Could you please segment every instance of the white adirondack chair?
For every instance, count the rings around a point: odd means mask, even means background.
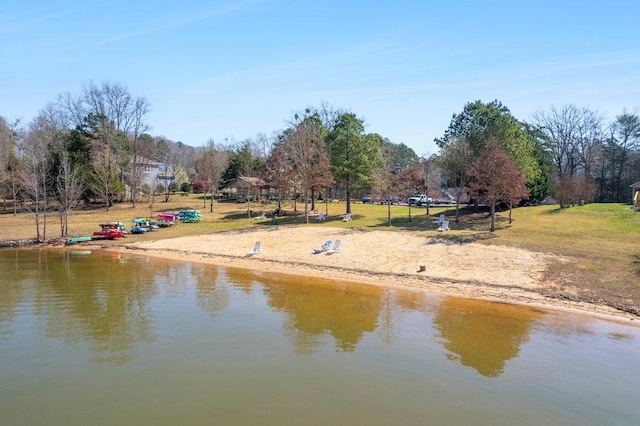
[[[448,231],[449,229],[449,222],[448,220],[444,220],[437,230],[438,231]]]
[[[253,255],[261,252],[261,242],[257,240],[253,249],[249,251],[247,251],[247,255]]]

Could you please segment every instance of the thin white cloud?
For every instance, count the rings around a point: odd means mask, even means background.
[[[27,31],[31,31],[41,26],[45,23],[58,20],[66,16],[71,15],[96,3],[96,0],[92,0],[81,2],[75,2],[69,7],[60,10],[60,5],[54,2],[46,4],[56,12],[42,11],[34,8],[30,2],[24,2],[25,7],[26,5],[24,16],[20,16],[19,12],[15,12],[11,15],[8,14],[0,15],[0,34],[22,33]],[[34,12],[37,15],[31,16]]]
[[[67,10],[49,14],[30,17],[20,20],[7,16],[0,18],[0,33],[6,34],[15,33],[21,33],[32,29],[41,25],[46,22],[55,20],[63,16],[73,13],[74,9],[69,9]]]
[[[101,40],[98,44],[101,45],[108,44],[139,37],[185,26],[223,16],[252,10],[257,5],[264,3],[267,0],[245,0],[241,1],[234,1],[225,5],[215,7],[209,10],[196,9],[190,10],[184,10],[175,17],[175,11],[170,11],[170,15],[165,17],[161,17],[157,23],[149,25],[145,29],[138,31],[124,32]]]

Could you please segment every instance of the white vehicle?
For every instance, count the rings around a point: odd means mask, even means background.
[[[425,205],[432,202],[432,199],[424,194],[413,194],[409,199],[409,203],[410,205],[415,204],[416,206],[420,206]]]

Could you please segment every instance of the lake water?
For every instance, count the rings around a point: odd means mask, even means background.
[[[100,252],[39,250],[0,250],[0,425],[187,425],[231,424],[250,425],[393,425],[456,424],[524,425],[559,424],[570,425],[637,424],[640,418],[640,328],[579,315],[370,286],[295,277]]]

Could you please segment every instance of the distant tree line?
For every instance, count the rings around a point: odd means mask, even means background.
[[[263,134],[239,142],[234,140],[217,143],[211,138],[200,148],[152,135],[146,120],[151,107],[146,98],[132,95],[123,84],[106,82],[100,85],[90,82],[78,94],[64,93],[47,105],[29,123],[0,117],[0,194],[13,211],[33,212],[38,240],[46,239],[46,218],[53,210],[60,216],[60,236],[68,235],[68,211],[80,203],[101,202],[107,210],[115,202],[130,202],[134,207],[141,198],[162,195],[166,202],[175,190],[206,193],[212,212],[214,195],[240,176],[260,177],[270,197],[279,204],[287,198],[303,202],[305,219],[320,199],[337,198],[346,199],[346,213],[350,213],[352,200],[367,193],[390,205],[397,198],[407,199],[413,193],[439,195],[444,187],[459,207],[463,197],[469,197],[475,202],[485,202],[490,207],[492,222],[496,205],[516,206],[523,201],[539,202],[552,195],[562,207],[589,202],[627,202],[630,195],[629,186],[640,179],[640,117],[625,111],[609,124],[595,111],[570,106],[534,113],[531,122],[518,121],[500,101],[467,103],[460,113],[453,114],[450,125],[435,142],[441,151],[429,157],[420,157],[403,143],[394,143],[378,134],[365,132],[365,121],[352,112],[336,109],[326,104],[301,110],[286,121],[283,129],[268,137]],[[150,161],[162,164],[170,185],[150,185],[142,181],[143,165]],[[387,222],[391,225],[391,210],[389,206]]]
[[[591,202],[628,202],[630,198],[629,186],[640,179],[640,119],[637,114],[624,112],[611,123],[606,123],[600,114],[587,108],[579,108],[572,105],[534,113],[531,123],[521,122],[511,115],[508,109],[497,100],[489,103],[475,102],[468,103],[460,114],[454,114],[450,125],[442,138],[435,140],[441,150],[440,159],[443,171],[449,186],[462,188],[467,186],[477,175],[479,164],[469,166],[479,160],[486,148],[489,141],[495,141],[509,156],[524,177],[529,196],[523,198],[535,203],[551,196],[564,208],[573,205]],[[507,197],[502,202],[515,202]],[[481,191],[476,188],[475,195],[481,195]]]

